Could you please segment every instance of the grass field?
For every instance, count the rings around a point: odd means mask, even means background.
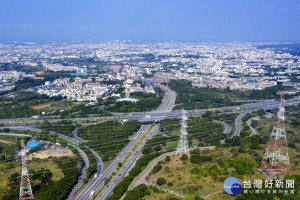
[[[9,144],[13,143],[11,141],[3,140],[0,139],[0,143]]]
[[[162,169],[158,172],[154,174],[150,174],[147,180],[157,185],[157,179],[162,178],[166,179],[166,183],[160,187],[162,187],[186,195],[195,195],[197,194],[203,198],[208,199],[213,199],[217,200],[222,199],[232,199],[232,197],[223,192],[223,181],[228,177],[233,176],[239,179],[242,185],[244,180],[249,180],[260,179],[265,180],[265,176],[258,172],[258,168],[260,167],[260,163],[256,163],[253,156],[247,152],[248,153],[232,153],[232,148],[222,148],[222,149],[213,151],[209,154],[213,157],[212,161],[207,162],[203,162],[200,164],[192,164],[189,160],[185,161],[177,160],[172,156],[170,162],[161,162]],[[251,161],[255,164],[252,170],[254,174],[248,174],[240,175],[236,173],[236,168],[229,165],[231,162],[235,162],[240,159],[242,159],[246,162]],[[290,149],[289,153],[291,161],[291,174],[299,174],[300,172],[295,163],[297,153],[294,149]],[[167,199],[167,194],[155,194],[156,197],[146,196],[145,200],[160,199]],[[220,157],[224,163],[225,168],[220,166],[217,161]],[[219,169],[221,176],[212,175]],[[262,156],[264,150],[257,150],[257,153]],[[214,172],[214,165],[218,167]],[[197,168],[197,172],[191,172]]]
[[[56,163],[53,163],[52,159],[47,159],[45,160],[40,160],[28,161],[28,170],[32,170],[37,171],[41,170],[42,168],[46,170],[47,169],[49,169],[52,173],[53,175],[51,179],[54,181],[61,180],[59,179],[63,178],[63,174],[61,170]]]
[[[151,194],[144,197],[143,199],[146,200],[163,200],[170,199],[170,194],[166,193],[167,192],[161,193],[155,193],[152,191],[151,190]]]
[[[43,104],[34,106],[32,107],[33,109],[38,110],[46,108],[51,106],[51,104],[49,103],[45,104]]]

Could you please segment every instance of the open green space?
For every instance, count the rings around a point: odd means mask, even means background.
[[[177,106],[176,105],[175,109],[181,109],[183,108],[188,110],[195,109],[205,108],[220,107],[236,105],[240,104],[233,101],[246,100],[269,99],[273,98],[277,99],[280,97],[277,94],[278,91],[287,90],[291,89],[291,87],[287,87],[280,85],[275,86],[263,89],[264,90],[249,90],[245,91],[225,89],[209,88],[200,88],[193,86],[191,81],[183,80],[170,80],[168,86],[177,93],[176,104],[181,104]]]
[[[108,98],[105,103],[106,106],[113,105],[109,107],[108,106],[107,110],[113,112],[130,112],[149,111],[153,110],[156,108],[161,104],[164,93],[160,90],[159,89],[158,96],[155,95],[157,94],[147,93],[137,92],[131,93],[131,98],[134,98],[140,100],[136,103],[123,101],[124,102],[116,102],[117,98]]]
[[[107,121],[99,124],[82,127],[78,129],[78,136],[85,140],[88,140],[87,145],[92,149],[99,154],[104,162],[107,162],[113,159],[118,152],[129,142],[129,136],[133,135],[139,128],[141,124],[137,121],[132,121],[124,123],[123,124],[116,121]]]
[[[27,161],[28,171],[30,178],[31,184],[35,199],[43,200],[54,199],[65,199],[75,183],[76,183],[77,178],[80,174],[80,166],[83,162],[81,158],[77,154],[77,157],[71,158],[67,157],[53,158],[41,160],[42,159],[35,159],[31,161]],[[1,172],[0,193],[0,199],[3,200],[17,199],[19,195],[20,180],[21,170],[21,163],[18,161],[14,168],[7,170],[2,174]]]
[[[75,184],[77,179],[80,174],[81,168],[83,161],[76,148],[69,146],[69,147],[76,155],[76,157],[65,157],[42,159],[35,158],[31,160],[27,160],[27,166],[33,192],[35,199],[43,200],[54,199],[62,200],[66,198],[69,192]],[[21,169],[21,165],[20,158],[17,159],[16,154],[20,149],[21,139],[16,137],[4,136],[0,136],[0,200],[11,200],[18,199],[19,193]],[[49,141],[54,143],[58,140],[56,136],[50,135],[45,132],[14,131],[14,133],[20,133],[30,134],[37,140]],[[25,142],[29,140],[29,138],[22,138]]]
[[[17,186],[8,179],[12,179],[15,175],[12,175],[17,172],[16,171],[16,167],[20,167],[20,162],[17,162],[16,158],[15,157],[15,153],[20,147],[20,140],[16,138],[3,136],[0,136],[0,199],[2,199],[5,194],[10,192],[11,190],[18,189],[19,186]],[[20,174],[20,170],[18,170],[19,172]]]
[[[41,128],[47,131],[53,131],[57,133],[60,133],[67,136],[72,136],[72,131],[77,128],[76,127],[71,120],[63,120],[58,122],[52,123],[45,121],[41,126]]]

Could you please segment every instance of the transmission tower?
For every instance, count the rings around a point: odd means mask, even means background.
[[[262,162],[260,171],[262,173],[270,179],[274,179],[279,178],[283,179],[285,175],[289,172],[290,168],[290,166],[287,146],[286,135],[284,122],[285,118],[284,116],[285,110],[283,104],[284,99],[283,98],[284,93],[280,91],[280,102],[277,115],[277,119],[272,131],[271,136],[269,140],[268,145],[265,151]]]
[[[182,117],[181,128],[181,132],[177,149],[176,153],[176,157],[177,161],[183,154],[187,154],[185,155],[189,156],[188,142],[187,137],[188,134],[186,130],[187,126],[187,119],[188,119],[186,115],[186,111],[184,110],[182,110]]]
[[[28,174],[28,172],[26,164],[26,150],[24,141],[22,141],[21,158],[22,156],[22,169],[21,182],[20,189],[19,200],[31,199],[35,199],[34,198],[30,182]]]

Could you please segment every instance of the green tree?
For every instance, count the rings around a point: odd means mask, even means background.
[[[156,183],[161,186],[162,185],[166,184],[166,182],[167,182],[165,178],[160,178],[162,177],[158,178]]]

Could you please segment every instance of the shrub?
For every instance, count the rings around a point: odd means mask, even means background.
[[[191,174],[196,174],[200,173],[200,169],[197,167],[195,167],[191,170]]]
[[[170,156],[166,156],[165,161],[166,162],[170,162]]]
[[[162,166],[159,164],[158,164],[153,168],[152,173],[153,174],[154,174],[158,172],[162,169]]]
[[[168,182],[167,186],[172,187],[173,185],[173,183],[172,182]]]
[[[186,156],[188,155],[184,154],[181,156],[181,160],[184,161],[186,161],[188,157]]]
[[[161,147],[162,146],[158,145],[154,147],[154,150],[157,151],[161,151]]]
[[[161,186],[162,184],[163,186],[166,182],[166,179],[162,178],[158,178],[156,183]]]

